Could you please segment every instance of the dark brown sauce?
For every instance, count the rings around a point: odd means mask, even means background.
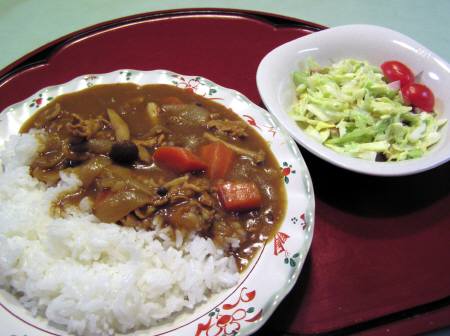
[[[233,112],[216,102],[176,87],[167,85],[155,85],[114,84],[97,86],[55,98],[51,103],[34,114],[21,128],[21,132],[27,132],[31,129],[43,129],[47,134],[45,148],[31,165],[31,174],[50,185],[57,183],[60,170],[78,174],[84,185],[74,193],[59,196],[54,206],[63,211],[67,206],[77,206],[82,199],[87,197],[94,203],[94,212],[100,219],[114,218],[115,212],[125,211],[137,204],[144,204],[114,223],[142,229],[152,229],[155,217],[159,218],[164,226],[170,226],[185,233],[196,232],[201,235],[210,237],[229,254],[234,256],[240,269],[244,269],[258,248],[275,234],[283,218],[286,205],[285,189],[279,166],[264,139]],[[211,139],[205,137],[205,133],[211,134],[217,139],[250,152],[263,154],[264,159],[260,162],[246,155],[238,155],[227,175],[219,181],[250,181],[256,184],[261,193],[262,199],[259,208],[236,212],[224,211],[217,195],[217,181],[209,179],[205,172],[197,171],[178,174],[173,171],[159,167],[152,162],[152,154],[160,146],[176,146],[186,148],[195,153],[205,144],[211,143]],[[113,126],[106,109],[113,109],[128,126],[131,145],[145,143],[140,149],[144,148],[150,159],[146,162],[139,151],[139,157],[126,164],[120,164],[111,159],[110,143],[116,144],[119,136]],[[245,136],[208,126],[210,120],[222,120],[236,122],[238,127],[245,126]],[[117,199],[103,216],[100,210],[95,208],[106,194],[110,195],[116,191]],[[157,121],[147,112],[150,101],[158,107]],[[231,237],[241,243],[237,249],[227,239]],[[178,177],[185,179],[180,185],[169,186]],[[145,212],[152,214],[142,219]],[[79,126],[86,121],[86,128]]]

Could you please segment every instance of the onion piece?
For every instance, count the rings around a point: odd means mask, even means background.
[[[110,223],[118,222],[117,221],[124,217],[132,211],[141,207],[146,204],[148,204],[151,200],[149,196],[137,190],[127,190],[122,192],[114,193],[109,194],[105,199],[101,201],[97,201],[94,206],[94,212],[95,216],[103,222]]]
[[[188,175],[183,175],[185,176],[178,177],[169,181],[162,186],[167,189],[178,185],[188,181],[189,177]]]
[[[262,151],[256,152],[236,146],[225,141],[209,133],[205,132],[203,135],[205,138],[213,142],[220,142],[235,152],[239,155],[247,156],[257,163],[263,162],[265,158],[265,153]]]
[[[91,159],[85,162],[81,165],[74,168],[68,168],[63,171],[70,174],[72,173],[76,175],[81,181],[84,188],[88,188],[103,171],[106,168],[112,164],[111,160],[107,158],[102,156],[98,156]]]
[[[395,81],[394,81],[387,84],[390,89],[396,91],[400,90],[401,86],[400,87],[401,81],[399,80]]]

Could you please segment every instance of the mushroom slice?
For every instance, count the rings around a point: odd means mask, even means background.
[[[107,113],[111,123],[111,125],[115,133],[117,142],[118,141],[126,141],[130,140],[130,132],[127,124],[119,115],[116,111],[108,107],[107,112]]]
[[[159,122],[159,112],[160,110],[157,104],[153,102],[148,102],[146,108],[147,114],[150,120],[152,126],[156,126]]]
[[[140,161],[147,163],[152,163],[152,159],[150,154],[146,148],[143,145],[137,144],[138,154]]]

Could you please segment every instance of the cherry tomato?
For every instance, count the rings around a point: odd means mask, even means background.
[[[387,61],[381,65],[381,68],[385,77],[389,82],[400,81],[400,87],[410,83],[413,83],[415,78],[411,70],[407,66],[400,62],[396,61]]]
[[[431,90],[426,86],[422,84],[416,83],[411,83],[402,87],[401,91],[405,104],[415,107],[419,108],[424,111],[431,112],[433,111],[435,99],[433,94]]]

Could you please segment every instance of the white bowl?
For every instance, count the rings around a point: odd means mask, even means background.
[[[345,58],[354,58],[368,61],[374,65],[380,65],[387,60],[397,60],[407,65],[415,75],[420,74],[420,82],[428,86],[433,92],[436,98],[436,109],[443,118],[450,119],[450,65],[440,57],[414,40],[398,32],[383,27],[368,25],[347,25],[328,29],[299,38],[282,45],[273,50],[265,56],[258,67],[257,76],[257,84],[259,92],[266,107],[279,121],[297,142],[312,153],[337,166],[357,172],[371,175],[394,176],[413,174],[433,168],[450,160],[450,135],[448,123],[441,129],[441,140],[428,151],[423,157],[399,162],[376,162],[355,158],[335,152],[319,143],[307,135],[287,113],[295,99],[295,89],[292,79],[292,74],[306,58],[312,57],[322,65],[327,65]]]

